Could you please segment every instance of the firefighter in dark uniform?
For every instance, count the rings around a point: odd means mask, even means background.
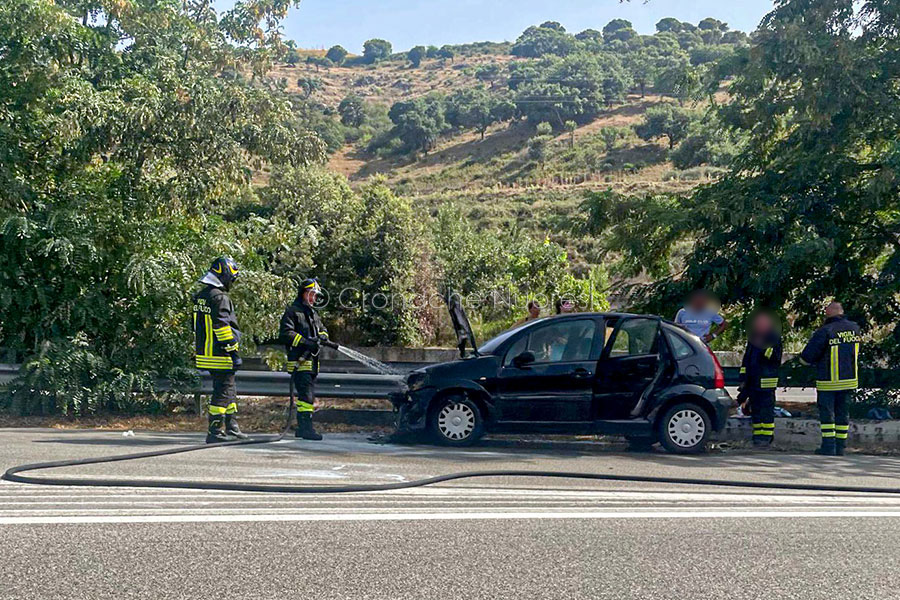
[[[769,312],[760,312],[753,317],[747,345],[740,370],[741,383],[738,401],[749,405],[753,432],[753,446],[770,446],[773,440],[775,428],[774,410],[778,383],[778,371],[781,364],[783,351],[782,342],[774,317]]]
[[[243,365],[238,352],[241,334],[238,328],[235,310],[227,293],[238,277],[239,271],[235,261],[229,257],[220,257],[215,260],[207,273],[198,282],[203,286],[193,297],[193,326],[195,341],[195,363],[197,368],[210,372],[213,385],[212,397],[208,407],[208,429],[206,443],[215,443],[229,441],[229,437],[240,439],[249,438],[239,428],[236,416],[237,411],[235,381],[235,372]]]
[[[296,437],[311,440],[321,440],[322,436],[315,431],[312,421],[315,397],[314,384],[319,368],[319,350],[323,342],[327,343],[328,335],[314,306],[317,296],[322,291],[316,278],[309,278],[300,283],[297,299],[287,307],[281,319],[279,337],[287,348],[288,367],[297,395],[296,399],[297,421]]]
[[[846,318],[841,303],[833,302],[826,307],[824,325],[815,332],[799,357],[804,364],[815,365],[816,373],[817,400],[820,418],[822,442],[816,453],[828,456],[843,455],[849,433],[849,403],[851,392],[858,387],[858,358],[860,339],[860,326]]]

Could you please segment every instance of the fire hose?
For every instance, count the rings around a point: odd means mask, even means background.
[[[167,480],[128,478],[82,478],[36,477],[22,474],[33,471],[119,462],[180,454],[218,448],[271,444],[283,440],[290,430],[294,399],[294,390],[291,384],[286,426],[280,434],[212,444],[199,444],[167,449],[109,456],[35,463],[12,467],[3,474],[2,479],[11,482],[41,485],[61,486],[149,488],[161,488],[301,494],[328,494],[389,491],[427,486],[459,480],[482,478],[545,478],[718,487],[800,491],[837,492],[875,494],[900,494],[900,488],[844,485],[692,478],[538,470],[490,470],[458,472],[410,481],[384,483],[337,485],[286,485],[190,480]],[[332,342],[327,342],[328,347],[338,347]]]

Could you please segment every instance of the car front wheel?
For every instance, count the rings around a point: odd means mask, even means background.
[[[698,453],[704,450],[711,431],[711,421],[706,411],[698,405],[691,403],[680,403],[669,408],[663,415],[659,422],[659,438],[664,447],[670,452],[682,454]]]
[[[483,434],[483,422],[481,412],[476,404],[462,394],[449,396],[438,401],[430,412],[429,425],[433,438],[440,444],[455,446],[465,446],[474,443]]]

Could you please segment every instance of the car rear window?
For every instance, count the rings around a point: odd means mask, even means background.
[[[672,349],[673,355],[676,360],[681,360],[693,354],[693,350],[689,343],[676,333],[667,330],[666,335]]]

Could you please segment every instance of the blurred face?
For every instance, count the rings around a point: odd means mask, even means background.
[[[704,294],[700,294],[698,293],[693,296],[690,301],[690,306],[695,310],[701,310],[706,308],[709,303],[708,297]]]
[[[536,305],[532,304],[528,309],[529,314],[531,317],[535,317],[539,316],[540,312],[540,307]]]
[[[562,302],[561,307],[561,312],[564,313],[568,313],[573,311],[574,309],[574,303],[568,300]]]
[[[772,317],[765,313],[761,313],[756,315],[753,321],[752,326],[753,331],[758,334],[762,334],[770,332],[774,327],[774,323]]]
[[[304,302],[312,307],[315,303],[317,298],[317,294],[315,290],[311,289],[305,291],[303,295]]]

